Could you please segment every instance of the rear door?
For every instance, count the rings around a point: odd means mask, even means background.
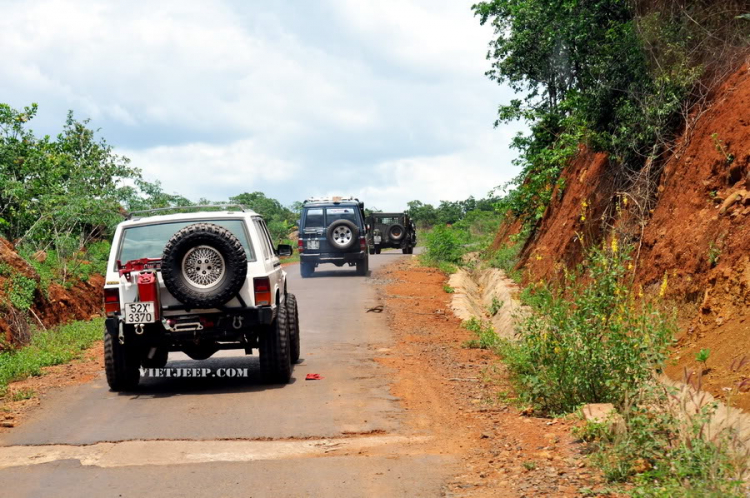
[[[333,205],[325,208],[325,223],[326,227],[339,220],[344,219],[353,223],[357,228],[357,237],[364,236],[364,232],[362,228],[363,223],[357,206],[345,205]],[[324,231],[321,247],[321,252],[338,252],[328,240]],[[358,241],[344,252],[360,252],[360,246]]]
[[[325,243],[325,207],[307,207],[303,213],[302,225],[304,228],[300,232],[299,237],[303,240],[304,248],[304,252],[308,254],[319,254],[322,250],[321,244]]]
[[[265,222],[262,218],[254,218],[255,227],[258,232],[263,248],[263,257],[265,261],[265,268],[270,280],[271,288],[279,291],[280,294],[283,294],[284,284],[284,276],[276,249]]]

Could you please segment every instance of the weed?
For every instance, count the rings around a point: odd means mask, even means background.
[[[657,304],[646,300],[627,287],[629,250],[610,245],[605,248],[595,248],[588,254],[588,267],[567,275],[562,285],[553,288],[543,283],[525,290],[522,297],[532,310],[518,325],[519,342],[502,341],[499,347],[520,395],[540,411],[553,414],[571,412],[583,403],[602,402],[622,403],[665,359],[675,329],[673,316],[659,311]],[[577,275],[587,277],[578,280]]]
[[[707,362],[710,356],[710,349],[702,349],[697,353],[696,354],[696,358],[695,356],[696,361],[702,363],[703,365],[703,371],[705,371],[706,370]]]
[[[477,338],[464,343],[464,347],[475,349],[493,349],[497,347],[500,341],[491,324],[488,322],[473,317],[469,320],[467,320],[462,323],[462,327],[474,333]]]
[[[449,285],[448,284],[444,284],[443,287],[444,292],[448,293],[449,294],[453,294],[455,291],[455,289]]]
[[[730,456],[730,449],[736,442],[737,435],[727,430],[708,439],[708,426],[717,406],[713,403],[686,410],[686,398],[680,398],[680,394],[655,383],[650,383],[644,385],[623,410],[624,427],[617,434],[605,431],[591,433],[599,451],[593,455],[593,462],[604,471],[604,475],[609,481],[618,482],[630,480],[636,485],[630,492],[633,496],[644,497],[684,496],[689,497],[742,497],[740,477],[746,468]]]
[[[720,257],[721,253],[721,249],[713,242],[709,243],[708,259],[709,263],[712,268],[718,264]]]
[[[36,281],[19,273],[14,272],[7,284],[7,289],[8,299],[13,307],[21,311],[26,311],[30,309],[33,303],[37,287]]]
[[[525,469],[529,471],[535,470],[537,467],[537,466],[536,462],[532,461],[526,461],[522,464]]]
[[[493,296],[492,301],[489,307],[488,306],[488,311],[491,316],[495,316],[503,307],[505,302],[498,300],[496,296]]]
[[[731,165],[734,162],[735,158],[734,154],[729,153],[723,143],[718,137],[718,133],[713,133],[711,136],[713,140],[715,148],[725,159],[727,165]]]
[[[19,401],[33,398],[37,393],[32,389],[17,389],[12,391],[10,397],[12,401]]]
[[[41,374],[42,367],[64,363],[80,356],[81,352],[102,337],[103,319],[97,319],[89,322],[75,322],[45,331],[38,331],[32,335],[31,343],[27,346],[17,349],[0,353],[0,394],[5,393],[10,382]]]

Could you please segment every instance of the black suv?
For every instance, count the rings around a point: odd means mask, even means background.
[[[400,248],[404,254],[412,254],[417,241],[416,234],[416,226],[407,213],[386,213],[379,212],[371,214],[367,219],[366,222],[372,231],[368,234],[368,242],[371,254],[380,254],[382,248]]]
[[[304,201],[299,226],[299,245],[301,276],[305,278],[312,276],[316,267],[323,263],[332,263],[339,267],[346,264],[356,267],[358,275],[367,275],[369,263],[366,238],[367,228],[364,219],[364,203],[352,197],[333,197],[329,198],[314,198]]]

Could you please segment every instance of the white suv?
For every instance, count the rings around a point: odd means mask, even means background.
[[[290,379],[293,365],[299,359],[300,343],[296,296],[287,292],[286,273],[281,267],[279,256],[292,255],[292,246],[280,245],[275,249],[264,219],[255,213],[240,206],[235,210],[152,215],[160,210],[133,213],[116,228],[108,263],[104,292],[105,310],[107,315],[104,348],[106,377],[110,388],[115,391],[134,389],[140,380],[140,367],[159,368],[166,366],[169,351],[182,351],[195,360],[207,359],[220,349],[244,349],[247,355],[257,348],[260,355],[261,374],[269,382],[287,383]]]

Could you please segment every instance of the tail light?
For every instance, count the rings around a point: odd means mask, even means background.
[[[136,280],[139,294],[139,300],[142,302],[154,302],[154,317],[157,321],[161,319],[160,293],[159,291],[158,278],[156,272],[150,271],[146,271],[139,274]]]
[[[360,250],[363,251],[367,251],[367,246],[365,237],[360,237]]]
[[[271,306],[271,290],[270,281],[268,277],[259,277],[254,279],[255,306]]]
[[[105,312],[109,317],[120,311],[119,292],[119,288],[104,288],[104,304]]]
[[[298,249],[299,253],[303,253],[304,251],[304,242],[302,239],[298,239]]]

